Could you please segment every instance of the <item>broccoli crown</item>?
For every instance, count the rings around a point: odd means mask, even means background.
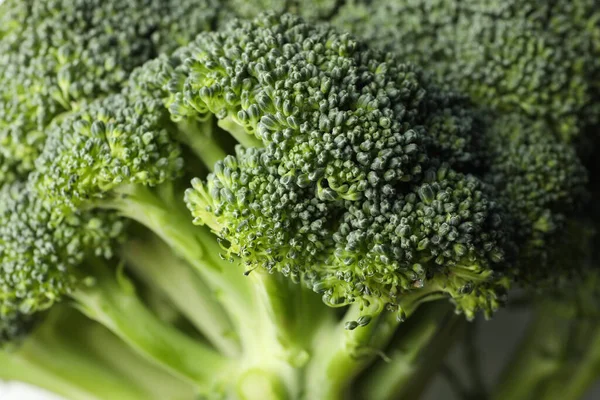
[[[60,299],[62,295],[70,292],[77,283],[77,275],[73,270],[88,255],[108,257],[112,255],[112,243],[119,238],[124,224],[117,216],[103,212],[85,212],[75,213],[55,224],[52,219],[52,212],[25,183],[17,181],[0,189],[0,297],[3,316],[15,312],[28,314],[47,308]]]
[[[125,94],[115,94],[94,102],[71,114],[50,130],[42,153],[36,163],[36,171],[30,175],[30,180],[42,197],[51,202],[54,209],[62,208],[67,214],[85,204],[102,198],[113,189],[126,184],[140,184],[153,186],[179,175],[184,165],[178,145],[172,140],[169,130],[172,126],[166,110],[159,99],[141,99],[125,90]]]
[[[326,26],[313,26],[289,15],[264,14],[251,22],[235,22],[220,33],[201,34],[188,48],[186,61],[172,70],[169,105],[175,118],[216,116],[232,131],[240,130],[259,139],[262,147],[241,149],[217,164],[206,182],[195,180],[185,199],[198,223],[206,223],[231,245],[230,251],[239,255],[251,266],[262,266],[303,281],[322,294],[330,306],[362,301],[371,310],[399,306],[398,295],[423,288],[448,292],[457,300],[474,293],[467,301],[457,301],[459,308],[470,315],[480,307],[490,311],[498,305],[497,286],[487,284],[500,280],[504,235],[501,208],[496,204],[488,187],[474,176],[461,174],[437,157],[450,152],[449,161],[462,160],[475,124],[460,122],[461,108],[453,106],[453,99],[465,100],[432,88],[416,67],[377,51]]]
[[[597,120],[598,110],[591,106],[590,98],[598,89],[600,28],[596,22],[600,16],[595,0],[580,0],[568,2],[510,1],[496,1],[412,0],[397,1],[350,2],[342,8],[334,20],[335,24],[360,35],[380,47],[392,51],[433,71],[448,84],[469,93],[476,102],[499,111],[521,112],[533,118],[550,121],[555,130],[568,140],[577,134],[582,126]]]
[[[43,145],[46,127],[61,113],[78,108],[81,102],[117,91],[126,80],[131,70],[164,51],[169,51],[189,41],[196,33],[209,28],[215,13],[215,3],[211,0],[135,0],[131,1],[65,0],[36,1],[30,0],[6,0],[2,6],[0,22],[0,183],[15,179],[33,169],[34,160]]]
[[[520,279],[532,285],[539,286],[544,278],[553,279],[560,275],[564,275],[565,269],[573,268],[572,263],[566,263],[559,269],[548,267],[554,264],[549,257],[559,236],[563,238],[568,235],[563,232],[569,216],[582,205],[586,197],[587,171],[579,159],[573,146],[566,144],[549,134],[550,127],[544,122],[513,114],[494,118],[488,126],[487,137],[488,153],[487,158],[489,167],[483,179],[493,185],[502,196],[516,226],[515,239],[521,249],[522,266],[519,270]]]

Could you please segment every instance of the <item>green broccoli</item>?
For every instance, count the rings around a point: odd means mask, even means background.
[[[6,379],[15,379],[34,384],[71,399],[100,399],[104,398],[143,399],[170,399],[191,398],[193,394],[193,387],[180,380],[162,373],[154,367],[135,355],[127,346],[108,330],[67,306],[61,306],[54,309],[39,323],[33,329],[27,315],[20,323],[17,318],[12,321],[13,329],[20,325],[34,331],[21,346],[15,346],[14,341],[9,342],[11,349],[0,352],[0,376]],[[0,343],[5,343],[2,336]]]
[[[479,313],[487,317],[506,304],[510,288],[519,286],[551,298],[531,332],[541,340],[515,356],[515,372],[502,378],[495,393],[519,400],[533,394],[577,393],[589,383],[596,352],[581,357],[581,349],[595,344],[596,324],[580,316],[594,315],[596,271],[591,232],[581,215],[594,214],[584,202],[594,193],[594,169],[582,162],[574,142],[584,143],[583,132],[594,120],[597,62],[591,60],[598,50],[597,12],[584,0],[569,6],[556,4],[436,1],[376,2],[256,2],[189,0],[182,3],[136,0],[125,4],[81,2],[11,3],[1,11],[0,46],[6,84],[0,92],[3,161],[0,196],[0,377],[32,382],[73,399],[136,398],[310,400],[418,398],[463,330]],[[543,330],[558,321],[547,313],[555,303],[573,310],[564,329]],[[576,377],[560,355],[571,352],[583,364]],[[538,366],[542,349],[550,348],[547,374]],[[359,33],[359,38],[322,22],[333,17],[334,24]],[[472,398],[485,395],[485,385],[474,383]],[[253,18],[225,22],[235,14]],[[468,357],[476,369],[472,348]]]
[[[186,43],[200,31],[209,29],[214,18],[216,2],[211,0],[159,1],[138,0],[118,2],[113,1],[63,0],[40,1],[26,0],[6,0],[2,6],[0,14],[0,184],[25,174],[34,168],[34,161],[44,143],[46,128],[65,112],[78,109],[85,102],[118,91],[134,68],[164,52],[169,52]]]
[[[231,244],[230,252],[241,256],[251,268],[262,266],[303,282],[322,294],[326,303],[337,306],[358,302],[365,307],[362,323],[391,305],[403,313],[402,293],[449,291],[462,304],[460,298],[501,272],[503,230],[499,227],[502,213],[486,196],[486,187],[473,176],[457,173],[427,151],[424,126],[434,130],[439,126],[428,121],[425,84],[414,67],[402,64],[328,28],[313,27],[296,18],[267,16],[250,23],[231,24],[226,31],[199,36],[192,45],[190,56],[168,84],[171,93],[167,102],[175,118],[205,118],[208,113],[216,115],[222,128],[231,132],[244,146],[257,141],[261,147],[244,149],[216,164],[206,183],[194,180],[194,189],[187,192],[186,200],[198,224],[206,224]],[[493,291],[481,306],[491,312],[497,305]],[[478,308],[465,308],[470,316]]]
[[[580,0],[568,2],[510,1],[464,1],[444,0],[382,1],[364,2],[359,0],[348,2],[336,15],[333,21],[335,25],[356,33],[383,49],[395,52],[405,60],[419,63],[433,72],[448,84],[466,92],[479,104],[503,112],[519,112],[536,119],[548,121],[553,129],[567,140],[576,139],[578,133],[587,125],[595,123],[598,115],[597,102],[591,100],[598,94],[600,35],[598,7],[594,0]]]
[[[2,244],[0,256],[3,268],[0,297],[2,301],[2,319],[18,330],[5,330],[13,336],[21,331],[20,325],[12,322],[26,321],[25,316],[46,310],[66,297],[71,298],[82,312],[106,326],[147,359],[160,363],[180,376],[193,382],[211,383],[219,366],[227,365],[227,361],[210,348],[201,343],[196,343],[172,327],[162,323],[146,309],[137,297],[134,289],[125,277],[101,259],[111,257],[111,243],[120,233],[123,223],[115,214],[87,212],[66,216],[58,225],[53,222],[52,213],[26,184],[20,182],[1,188],[2,206],[0,240]],[[205,360],[206,364],[192,362],[197,359]],[[177,358],[170,357],[172,353],[179,354]]]

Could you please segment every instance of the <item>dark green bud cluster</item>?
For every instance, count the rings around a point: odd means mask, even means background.
[[[254,135],[263,145],[259,148],[240,149],[217,164],[205,183],[196,179],[185,197],[197,223],[208,225],[230,243],[229,253],[240,254],[250,267],[261,266],[301,280],[320,293],[329,305],[343,305],[358,301],[371,311],[388,307],[401,310],[401,295],[414,290],[438,290],[460,299],[474,292],[472,299],[457,302],[460,310],[470,315],[480,308],[496,308],[500,296],[494,289],[504,257],[502,213],[486,186],[473,176],[460,174],[437,157],[446,157],[458,165],[472,161],[474,120],[460,121],[462,97],[433,88],[414,67],[394,57],[370,50],[365,44],[325,26],[312,26],[293,16],[265,14],[250,22],[235,22],[222,32],[200,35],[190,47],[183,64],[173,70],[173,77],[167,86],[170,91],[170,110],[175,118],[203,118],[213,113],[233,135]]]
[[[162,52],[169,52],[186,43],[199,32],[209,29],[216,13],[216,2],[212,0],[144,0],[113,1],[93,0],[6,0],[2,5],[0,18],[0,183],[15,179],[33,169],[34,161],[44,143],[46,129],[50,122],[63,112],[77,109],[81,102],[118,91],[132,70]]]
[[[0,351],[6,350],[10,350],[11,346],[19,343],[21,339],[22,339],[28,335],[36,325],[36,319],[30,315],[24,314],[16,313],[12,312],[7,313],[3,311],[0,311]]]
[[[169,88],[173,91],[170,109],[175,117],[214,115],[235,124],[247,134],[254,135],[273,150],[284,170],[299,168],[298,178],[310,182],[319,182],[326,196],[345,198],[359,197],[369,184],[367,177],[369,171],[389,171],[389,180],[408,182],[419,177],[425,156],[423,145],[424,130],[419,124],[419,107],[425,93],[414,67],[389,60],[381,53],[372,52],[348,35],[341,35],[328,28],[316,28],[286,14],[280,19],[272,15],[263,16],[252,23],[236,22],[220,33],[200,35],[191,46],[191,57],[177,70]],[[318,171],[301,171],[303,162],[311,169],[313,160],[318,163]]]
[[[557,274],[544,268],[552,261],[548,258],[557,235],[563,236],[566,221],[569,215],[581,206],[586,195],[587,172],[578,157],[573,147],[557,139],[550,133],[551,129],[546,123],[532,120],[518,115],[508,115],[491,121],[487,135],[489,171],[484,179],[491,184],[502,194],[516,224],[516,235],[515,240],[521,248],[520,258],[525,259],[521,278],[537,285],[544,276],[552,277]],[[573,266],[569,263],[568,268]]]
[[[130,98],[119,93],[90,104],[79,111],[70,115],[48,132],[48,139],[42,153],[37,161],[36,170],[30,178],[38,191],[57,208],[61,206],[76,210],[84,202],[102,198],[115,187],[128,184],[139,184],[153,186],[179,175],[183,167],[179,147],[172,139],[169,131],[170,123],[169,117],[160,100]]]
[[[484,165],[486,156],[485,152],[484,137],[486,126],[480,110],[476,108],[464,94],[441,88],[432,83],[427,86],[427,94],[421,110],[421,114],[429,116],[424,122],[427,133],[426,139],[428,157],[439,163],[439,160],[451,164],[453,168],[463,171],[472,172]]]
[[[102,212],[87,212],[73,213],[54,225],[52,210],[44,204],[25,183],[16,182],[1,188],[0,195],[0,299],[2,315],[9,315],[13,312],[17,312],[29,314],[49,307],[74,288],[77,283],[77,275],[74,271],[87,255],[93,255],[109,258],[112,254],[112,243],[119,238],[124,224],[115,216]]]
[[[225,11],[221,17],[224,21],[227,17],[250,19],[266,11],[277,13],[291,13],[312,20],[327,20],[335,13],[339,2],[336,0],[238,0],[224,0],[223,4]]]
[[[590,109],[590,97],[599,90],[596,83],[600,72],[600,27],[597,23],[600,13],[596,0],[544,2],[533,0],[524,1],[478,0],[459,1],[449,0],[376,1],[369,2],[355,1],[343,6],[334,20],[334,24],[355,33],[381,48],[391,51],[434,72],[447,83],[469,93],[476,102],[502,112],[521,112],[533,118],[551,121],[552,127],[566,139],[571,139],[584,125],[597,121],[598,109]]]

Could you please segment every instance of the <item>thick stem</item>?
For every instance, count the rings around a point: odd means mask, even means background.
[[[239,143],[244,147],[247,148],[264,147],[263,142],[255,136],[249,133],[239,124],[231,117],[226,117],[226,118],[218,120],[218,126],[232,135],[236,140]]]
[[[134,220],[147,227],[163,240],[175,253],[187,261],[199,274],[205,283],[211,288],[217,299],[225,309],[234,324],[245,349],[253,347],[256,337],[260,335],[257,323],[256,311],[251,283],[244,275],[241,266],[224,260],[219,256],[222,250],[213,234],[205,227],[194,226],[189,215],[182,202],[171,201],[167,204],[149,188],[137,185],[119,188],[121,195],[103,203],[105,207],[116,209],[125,216]]]
[[[325,400],[341,399],[353,379],[368,366],[372,363],[375,358],[383,355],[383,351],[393,336],[398,326],[401,321],[396,313],[384,312],[374,316],[373,320],[367,326],[359,326],[352,330],[345,329],[346,322],[355,320],[363,313],[359,305],[352,305],[341,322],[328,332],[319,345],[320,349],[311,363],[307,372],[307,388],[309,394],[308,398],[317,398]],[[436,300],[445,296],[436,285],[406,294],[401,297],[401,308],[405,317],[409,317],[422,303]]]
[[[123,215],[135,220],[147,227],[167,243],[172,250],[186,260],[199,274],[202,279],[212,290],[216,299],[220,302],[228,314],[241,341],[244,359],[239,368],[262,368],[264,373],[272,374],[274,380],[282,379],[291,384],[295,380],[289,367],[289,362],[302,363],[306,357],[301,349],[295,348],[292,340],[284,339],[280,344],[277,339],[285,337],[286,325],[280,330],[280,323],[272,310],[278,313],[284,294],[271,298],[264,292],[279,291],[276,286],[263,287],[266,282],[259,282],[244,274],[244,270],[237,260],[233,259],[233,263],[223,260],[219,255],[224,251],[208,228],[193,225],[189,213],[177,200],[171,200],[166,203],[161,199],[167,197],[164,193],[159,196],[155,194],[160,188],[151,189],[137,185],[119,188],[120,195],[104,203],[105,206],[119,210]],[[281,346],[286,340],[288,347]]]
[[[0,351],[0,379],[20,381],[40,387],[72,400],[96,400],[129,399],[133,400],[164,399],[144,386],[138,386],[106,365],[92,353],[82,346],[78,337],[85,328],[64,326],[53,321],[56,312],[63,312],[55,309],[49,319],[28,338],[22,346],[13,351]],[[113,355],[119,355],[111,340],[105,341],[101,338],[94,338],[97,344],[104,347],[104,351]]]
[[[390,315],[377,315],[367,326],[360,326],[352,330],[345,329],[345,322],[356,320],[361,314],[359,306],[351,306],[343,321],[334,325],[322,333],[322,337],[317,342],[314,358],[308,366],[306,374],[306,399],[339,400],[344,398],[344,394],[349,384],[380,352],[392,335],[398,322],[394,315],[391,319],[397,321],[392,323],[390,329],[386,329],[387,335],[380,334],[378,346],[372,344],[373,333],[377,331],[379,320],[387,321]]]
[[[196,397],[196,390],[194,386],[168,373],[143,359],[114,334],[100,324],[93,321],[80,314],[79,323],[70,326],[76,326],[77,335],[85,352],[96,359],[98,364],[100,363],[127,381],[142,388],[154,398],[164,400],[177,400],[192,399]]]
[[[78,289],[72,294],[77,306],[85,315],[101,323],[128,344],[143,357],[182,378],[204,389],[209,389],[233,370],[230,361],[219,354],[211,348],[186,336],[171,326],[163,323],[147,310],[137,297],[131,284],[122,276],[119,282],[112,276],[110,269],[97,260],[90,260],[89,265],[95,280],[94,284]]]
[[[492,399],[502,400],[506,399],[517,400],[538,400],[542,383],[547,380],[559,371],[562,364],[563,348],[569,334],[571,317],[561,318],[554,302],[548,301],[538,305],[534,319],[530,324],[525,336],[516,349],[514,355],[507,365],[496,388],[492,392]]]
[[[263,329],[272,331],[273,338],[270,340],[276,340],[281,352],[278,356],[295,367],[302,367],[308,360],[309,356],[307,351],[301,347],[302,340],[298,337],[297,310],[295,305],[298,300],[298,292],[301,288],[299,286],[285,280],[280,276],[270,274],[265,271],[258,270],[250,272],[249,277],[252,281],[258,300],[259,306],[265,314]],[[273,349],[278,347],[273,345]]]
[[[163,293],[194,326],[222,353],[227,356],[232,357],[240,354],[239,342],[233,327],[225,312],[216,299],[213,292],[190,267],[186,262],[175,256],[165,243],[153,235],[148,234],[143,238],[132,239],[123,245],[122,254],[138,277],[151,287]]]
[[[569,351],[564,360],[560,373],[553,375],[552,379],[545,381],[543,387],[540,391],[543,395],[540,400],[577,399],[583,398],[592,385],[597,382],[600,377],[600,327],[597,321],[593,321],[585,320],[578,320],[576,324],[575,330],[582,331],[575,340],[579,343],[580,350]]]
[[[365,399],[384,400],[415,399],[419,398],[427,384],[435,375],[449,350],[455,342],[459,333],[466,322],[463,317],[456,315],[448,304],[431,304],[408,320],[405,326],[401,326],[399,334],[390,347],[389,359],[378,363],[372,368],[368,372],[361,381],[360,391]]]
[[[215,140],[214,135],[213,122],[212,118],[207,121],[201,122],[194,120],[183,120],[177,123],[177,127],[180,134],[179,136],[180,140],[190,147],[207,168],[212,169],[216,162],[225,158],[227,154]]]
[[[593,340],[590,342],[589,351],[585,357],[573,371],[572,375],[567,381],[561,382],[565,384],[561,390],[551,392],[552,396],[546,398],[551,399],[570,399],[575,400],[583,398],[589,390],[591,386],[595,384],[600,378],[600,329],[598,329]]]

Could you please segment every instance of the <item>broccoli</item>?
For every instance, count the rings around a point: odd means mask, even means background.
[[[295,18],[267,16],[250,23],[232,24],[223,32],[200,35],[191,46],[191,54],[169,83],[169,108],[176,118],[204,117],[210,112],[218,117],[220,126],[234,135],[242,145],[260,141],[260,147],[238,148],[235,154],[216,164],[206,183],[195,179],[185,198],[197,223],[208,225],[231,245],[230,251],[246,260],[249,268],[262,266],[301,281],[322,294],[325,302],[335,306],[358,302],[363,310],[359,324],[364,324],[387,307],[395,307],[401,315],[415,306],[401,303],[403,292],[449,292],[460,306],[471,307],[471,301],[460,300],[473,289],[477,299],[475,307],[463,309],[471,316],[479,306],[480,292],[501,271],[503,230],[500,226],[501,212],[487,196],[485,185],[474,177],[455,172],[447,164],[427,153],[424,127],[437,128],[428,120],[426,93],[419,71],[411,65],[404,65],[328,28],[312,27]],[[491,312],[497,305],[497,294],[492,291],[488,297],[481,295],[482,307]]]
[[[579,0],[570,2],[508,1],[456,1],[452,0],[418,1],[366,1],[348,1],[332,20],[335,25],[359,34],[377,46],[395,52],[408,61],[416,62],[431,70],[448,84],[467,92],[477,103],[501,112],[518,112],[535,119],[548,121],[551,127],[566,140],[576,140],[579,132],[588,125],[597,122],[598,111],[597,104],[599,67],[598,58],[600,30],[597,22],[599,15],[595,0]]]
[[[115,214],[109,215],[91,212],[68,216],[59,225],[52,222],[52,213],[26,184],[20,182],[3,187],[2,196],[3,212],[0,236],[3,271],[1,282],[4,320],[9,320],[9,326],[19,328],[19,314],[29,315],[46,310],[65,297],[71,298],[82,312],[105,325],[147,358],[161,360],[167,366],[189,380],[203,381],[209,378],[205,366],[189,361],[195,359],[203,359],[210,363],[213,372],[223,360],[211,349],[200,343],[196,343],[168,325],[164,325],[153,316],[137,298],[134,290],[124,276],[105,264],[102,258],[111,258],[111,242],[120,235],[123,223]],[[179,355],[177,360],[168,355],[174,352]],[[144,339],[148,334],[158,339],[150,340]]]
[[[95,323],[71,308],[60,306],[50,312],[39,325],[32,329],[30,321],[13,319],[13,327],[22,326],[33,331],[23,345],[17,347],[12,344],[12,349],[0,353],[0,374],[3,378],[19,380],[32,383],[69,398],[93,398],[162,399],[191,398],[193,391],[191,386],[182,381],[160,373],[154,367],[138,357],[115,336],[99,324]]]
[[[489,147],[487,158],[489,166],[484,177],[485,181],[489,182],[502,194],[507,208],[510,207],[515,227],[514,240],[520,245],[518,266],[516,279],[519,283],[538,289],[544,287],[544,280],[552,286],[552,282],[563,279],[571,273],[577,273],[576,268],[570,263],[560,265],[552,260],[556,256],[551,256],[559,241],[569,240],[572,230],[568,226],[574,224],[570,220],[582,206],[587,196],[586,185],[588,181],[587,172],[573,147],[566,144],[549,134],[550,128],[545,122],[532,120],[523,116],[510,114],[505,116],[497,117],[489,126],[487,143]],[[579,238],[585,238],[585,235],[575,234]]]
[[[0,184],[24,176],[34,168],[33,164],[43,145],[47,127],[65,112],[78,109],[83,103],[118,91],[134,68],[164,52],[169,52],[192,39],[197,32],[209,29],[215,17],[216,2],[210,0],[158,1],[137,0],[120,2],[113,1],[59,0],[44,1],[20,0],[6,0],[0,12],[0,159]]]
[[[359,1],[269,2],[190,0],[183,1],[11,3],[2,10],[0,37],[4,73],[0,199],[0,378],[29,381],[70,398],[287,399],[418,399],[463,331],[474,333],[472,322],[480,314],[488,318],[508,303],[511,288],[518,287],[540,304],[529,337],[491,395],[524,400],[533,393],[544,399],[556,391],[574,396],[590,384],[597,351],[582,356],[582,348],[595,346],[597,298],[593,224],[581,216],[594,214],[586,201],[595,195],[593,167],[581,159],[578,144],[595,139],[583,135],[596,120],[598,31],[592,3],[581,0],[570,6],[486,2],[416,1],[367,4]],[[472,399],[489,395],[474,376]],[[576,376],[562,357],[583,362]],[[553,368],[537,369],[546,353]],[[468,356],[471,371],[477,369],[472,347]],[[561,309],[565,327],[550,311]]]

